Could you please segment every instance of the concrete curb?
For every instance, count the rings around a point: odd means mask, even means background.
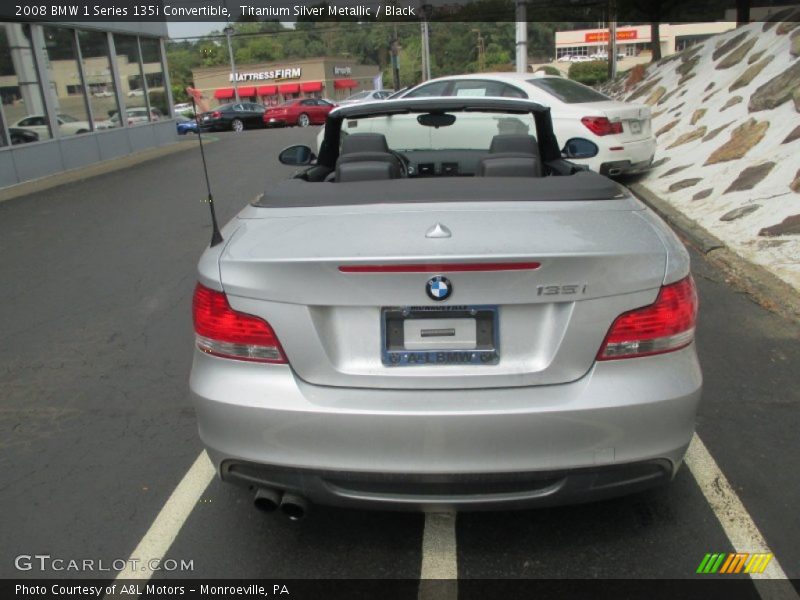
[[[181,151],[198,147],[198,140],[172,142],[167,145],[146,150],[125,156],[100,162],[95,164],[66,171],[0,189],[0,202],[43,191],[51,188],[134,166],[144,162],[160,158]],[[204,139],[204,143],[214,141]]]
[[[725,243],[692,220],[640,183],[635,183],[627,186],[635,195],[652,209],[674,229],[687,242],[703,254],[715,266],[725,272],[732,284],[740,290],[748,294],[759,304],[765,308],[795,322],[800,322],[800,294],[797,289],[782,280],[763,267],[746,260],[728,248]]]

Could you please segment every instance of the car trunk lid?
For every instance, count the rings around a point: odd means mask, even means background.
[[[621,121],[623,129],[622,133],[615,136],[623,142],[643,140],[652,136],[651,125],[651,111],[649,106],[640,104],[631,104],[612,100],[604,102],[594,102],[591,107],[608,118],[612,123]]]
[[[653,302],[664,277],[666,256],[657,234],[639,215],[640,206],[628,198],[596,202],[494,202],[447,206],[432,204],[280,209],[247,208],[241,216],[241,224],[220,259],[221,282],[233,308],[265,318],[275,330],[296,374],[310,383],[335,386],[412,388],[485,387],[552,384],[576,380],[588,371],[613,319],[623,311]],[[428,331],[458,329],[451,349],[441,338],[439,348],[461,350],[473,343],[467,311],[485,307],[496,321],[496,360],[465,364],[456,362],[396,367],[386,360],[387,319],[406,309],[418,318],[432,310]],[[446,277],[453,293],[446,301],[437,301],[428,294],[428,281],[435,276]],[[467,329],[449,326],[447,318],[465,319]],[[461,312],[443,315],[442,306]],[[411,335],[419,337],[421,328],[412,329]]]

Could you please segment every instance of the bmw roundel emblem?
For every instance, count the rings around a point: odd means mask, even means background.
[[[441,276],[436,276],[430,279],[429,279],[426,285],[426,292],[430,298],[436,301],[441,301],[445,300],[451,296],[453,291],[453,285],[448,278]]]

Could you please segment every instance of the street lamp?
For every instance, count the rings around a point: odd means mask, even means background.
[[[240,102],[236,70],[234,57],[232,49],[231,36],[236,32],[232,25],[228,24],[223,31],[226,36],[231,69],[231,73],[234,89],[236,103]]]

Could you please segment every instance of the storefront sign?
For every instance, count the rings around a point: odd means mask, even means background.
[[[585,42],[607,42],[609,39],[609,35],[608,31],[600,31],[596,32],[589,32],[585,33]],[[616,38],[618,41],[623,40],[633,40],[638,39],[638,32],[635,28],[631,30],[618,30],[616,34]]]
[[[352,67],[348,66],[334,66],[333,73],[334,71],[334,76],[348,76],[352,74]]]
[[[301,77],[302,67],[296,67],[294,68],[288,68],[257,72],[240,72],[236,73],[236,82],[260,80],[273,80],[296,79]],[[231,73],[228,80],[232,82],[235,76]]]

